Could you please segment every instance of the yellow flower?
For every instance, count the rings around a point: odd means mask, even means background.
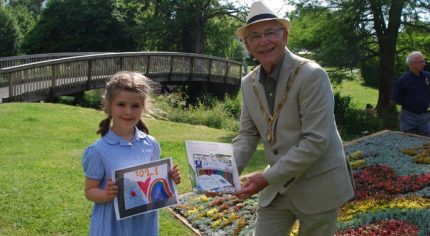
[[[347,221],[353,219],[354,215],[366,212],[373,212],[378,211],[383,209],[394,208],[412,209],[425,208],[430,208],[430,200],[420,197],[414,196],[412,197],[400,197],[389,200],[383,199],[368,199],[360,201],[356,201],[350,202],[346,204],[341,208],[339,216],[339,221]]]
[[[223,219],[219,219],[215,221],[211,224],[211,225],[212,228],[216,228],[217,227],[221,224],[222,220]]]
[[[199,201],[203,202],[207,202],[208,201],[208,197],[204,195],[203,195],[199,197]]]
[[[363,155],[363,152],[359,150],[351,154],[349,160],[353,160],[362,159]]]
[[[365,164],[365,160],[364,159],[362,160],[354,160],[350,161],[351,168],[355,170],[355,169],[359,169],[361,167]]]
[[[187,217],[188,216],[194,214],[198,212],[198,209],[192,209],[187,211],[186,212]]]
[[[206,215],[209,217],[213,216],[214,214],[218,212],[218,209],[217,208],[213,208],[211,209],[208,211],[207,211]]]
[[[406,149],[402,149],[401,152],[406,155],[413,156],[417,155],[418,154],[416,149],[414,148],[404,148]]]

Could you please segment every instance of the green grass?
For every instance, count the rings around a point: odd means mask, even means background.
[[[95,132],[99,121],[104,118],[103,112],[89,109],[57,104],[39,103],[12,103],[0,105],[0,179],[0,235],[87,235],[89,226],[90,214],[92,203],[85,198],[83,188],[84,178],[81,162],[84,149],[98,138]],[[235,135],[233,132],[192,125],[182,124],[151,119],[145,119],[151,134],[159,140],[162,150],[162,157],[172,157],[175,164],[178,164],[184,181],[177,187],[180,194],[191,191],[184,141],[189,140],[202,140],[224,142],[230,142]],[[168,210],[164,209],[160,211],[160,235],[193,235],[192,231],[182,224]],[[244,173],[260,170],[266,166],[261,147]]]
[[[375,108],[377,103],[379,93],[377,89],[372,88],[363,86],[361,80],[356,79],[352,80],[343,80],[341,84],[333,88],[335,92],[340,92],[340,96],[352,96],[352,102],[357,108],[362,109],[366,109],[366,104],[371,104]]]

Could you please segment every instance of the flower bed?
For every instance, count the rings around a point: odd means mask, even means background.
[[[353,169],[354,177],[356,184],[356,198],[345,204],[340,211],[336,235],[430,235],[430,167],[429,162],[430,150],[430,139],[423,137],[392,131],[384,131],[376,134],[364,137],[345,145],[345,151]],[[253,230],[257,205],[257,195],[244,201],[229,195],[211,198],[192,193],[181,196],[182,204],[172,208],[173,212],[180,218],[185,220],[197,232],[202,235],[251,235]],[[296,235],[298,226],[296,226],[291,235]]]

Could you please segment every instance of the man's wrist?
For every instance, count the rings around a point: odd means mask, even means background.
[[[257,184],[263,188],[264,188],[269,185],[268,181],[267,181],[262,173],[258,174],[257,174],[256,178],[257,182]]]

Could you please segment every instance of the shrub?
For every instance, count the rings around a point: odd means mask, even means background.
[[[355,105],[351,103],[351,96],[342,96],[338,93],[334,93],[335,103],[335,108],[334,110],[335,118],[339,131],[344,139],[349,139],[360,136],[366,133],[373,132],[377,131],[382,129],[382,122],[378,118],[376,114],[373,110],[361,110],[355,107]]]
[[[186,104],[186,95],[179,93],[174,93],[170,94],[160,95],[154,98],[154,111],[156,116],[160,118],[169,120],[174,122],[178,122],[199,125],[203,125],[214,128],[236,131],[239,129],[240,103],[237,98],[230,98],[228,97],[223,101],[216,100],[213,96],[207,94],[201,97],[196,105],[192,105]]]
[[[221,103],[224,107],[225,111],[226,111],[233,117],[237,119],[241,118],[240,117],[241,109],[241,100],[238,98],[241,96],[236,96],[236,98],[230,97],[231,96],[226,96],[225,101],[222,103]]]
[[[361,75],[364,81],[365,85],[372,87],[377,88],[379,84],[379,59],[377,58],[373,58],[361,63],[360,66]]]
[[[84,107],[96,109],[100,109],[101,107],[101,96],[103,92],[103,90],[102,89],[98,89],[96,90],[86,91],[84,94],[83,98],[70,96],[60,96],[57,101],[59,103],[70,105],[78,105]]]

